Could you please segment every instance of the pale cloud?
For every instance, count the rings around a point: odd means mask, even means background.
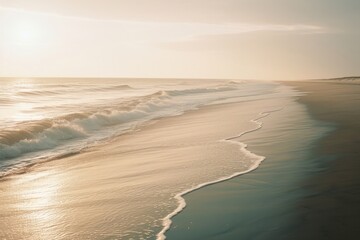
[[[198,39],[202,37],[217,35],[230,35],[247,34],[263,32],[264,33],[271,33],[278,32],[282,33],[301,34],[321,34],[327,32],[325,28],[320,26],[312,25],[307,25],[299,24],[293,25],[265,24],[238,23],[228,24],[200,24],[196,23],[192,24],[186,24],[175,23],[171,24],[158,24],[159,29],[162,29],[167,32],[171,36],[176,36],[179,32],[179,37],[183,40],[193,40]],[[172,40],[176,40],[174,37]]]
[[[31,0],[0,0],[0,76],[112,76],[155,77],[268,78],[312,78],[336,75],[358,75],[360,62],[359,31],[358,25],[360,1],[356,0],[332,1],[334,5],[328,4],[328,0],[317,0],[316,3],[300,0],[289,1],[285,0],[170,0],[90,0]]]
[[[78,35],[85,32],[87,27],[91,26],[90,31],[96,31],[100,29],[102,33],[113,37],[119,41],[126,42],[126,41],[134,43],[139,42],[143,43],[150,42],[190,41],[196,39],[206,36],[230,34],[246,34],[262,32],[277,32],[297,34],[316,34],[325,33],[326,29],[322,26],[302,24],[275,24],[267,23],[263,24],[255,23],[200,23],[196,22],[192,23],[176,22],[135,21],[87,18],[70,16],[65,16],[52,13],[48,13],[20,10],[20,9],[0,7],[0,12],[3,16],[4,26],[4,39],[12,40],[11,38],[7,38],[6,34],[13,32],[12,26],[17,23],[20,18],[30,22],[35,19],[41,25],[47,25],[47,29],[51,28],[51,24],[60,29],[57,34],[64,34],[61,28],[67,29],[67,33],[72,28],[79,27]],[[61,36],[57,36],[57,41],[61,41]],[[104,29],[108,29],[107,33]],[[82,29],[80,25],[84,26]]]

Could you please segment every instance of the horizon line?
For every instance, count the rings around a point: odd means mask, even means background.
[[[360,75],[353,75],[351,76],[328,77],[326,78],[315,78],[293,79],[257,79],[235,78],[201,78],[203,77],[198,78],[194,77],[195,78],[187,77],[125,77],[112,77],[90,76],[92,77],[84,76],[80,76],[82,77],[76,76],[73,77],[69,76],[26,76],[28,77],[22,76],[0,76],[0,79],[4,79],[21,78],[50,79],[138,79],[161,80],[166,80],[164,79],[171,80],[237,80],[260,81],[296,81],[319,80],[334,80],[343,79],[356,78],[360,78]]]

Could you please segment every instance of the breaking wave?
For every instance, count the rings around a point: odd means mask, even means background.
[[[94,135],[101,133],[104,138],[114,134],[114,130],[109,131],[110,127],[119,127],[123,130],[129,129],[137,124],[145,122],[159,117],[179,114],[185,111],[217,99],[217,97],[209,97],[197,102],[184,101],[183,97],[203,94],[220,93],[238,89],[233,86],[217,86],[212,88],[199,88],[176,90],[160,90],[147,95],[125,99],[115,100],[110,104],[108,103],[83,109],[82,111],[74,112],[54,118],[48,118],[35,121],[29,121],[21,122],[10,128],[1,129],[0,136],[0,160],[16,158],[28,153],[52,149],[76,140],[92,139]],[[126,89],[131,87],[127,85],[118,85],[111,88]],[[104,90],[104,88],[95,88],[96,91]],[[40,94],[36,90],[30,94]],[[46,94],[54,93],[46,90]]]
[[[57,95],[61,95],[65,93],[88,92],[100,92],[113,91],[126,90],[130,90],[135,89],[128,85],[102,86],[104,87],[93,86],[89,86],[82,88],[71,88],[71,86],[66,87],[66,86],[61,85],[52,90],[45,90],[47,89],[41,90],[23,90],[16,93],[17,96],[25,97],[34,96],[46,96]]]

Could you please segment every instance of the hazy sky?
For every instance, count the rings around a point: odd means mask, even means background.
[[[52,76],[93,77],[161,77],[263,79],[288,79],[315,78],[360,75],[360,0],[0,0],[0,76]]]

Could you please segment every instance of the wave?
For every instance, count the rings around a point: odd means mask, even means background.
[[[44,90],[38,90],[36,91],[21,91],[16,93],[17,96],[39,96],[48,95],[52,95],[63,94],[60,92]]]
[[[35,96],[43,96],[60,95],[66,93],[87,92],[96,92],[111,91],[126,90],[130,90],[135,89],[128,85],[119,85],[100,87],[86,87],[78,86],[78,88],[71,88],[71,86],[65,87],[59,84],[60,88],[60,90],[56,85],[53,90],[35,90],[37,91],[32,90],[20,91],[15,94],[18,96],[26,97],[30,96],[34,97]]]
[[[134,89],[134,88],[128,85],[114,85],[114,86],[98,87],[89,88],[86,90],[93,91],[98,91],[115,90],[129,90]]]
[[[343,81],[360,81],[360,76],[351,76],[347,77],[333,78],[326,79],[324,80],[328,80]],[[318,80],[320,80],[319,78]]]
[[[74,151],[93,144],[92,142],[96,142],[110,138],[123,133],[128,130],[150,120],[165,116],[177,115],[182,113],[187,110],[193,109],[217,99],[223,97],[213,93],[225,92],[239,89],[231,84],[215,86],[211,88],[193,88],[178,90],[161,90],[151,94],[123,99],[113,99],[111,103],[103,102],[99,105],[94,105],[90,107],[83,106],[81,110],[56,117],[33,121],[21,122],[10,128],[6,128],[0,129],[0,160],[6,160],[24,156],[23,155],[47,150],[58,153],[60,151],[52,151],[63,146],[70,146],[65,151]],[[201,99],[188,101],[186,96],[194,96],[201,93]],[[131,87],[127,85],[117,85],[118,89]],[[50,151],[51,158],[53,156]],[[210,94],[205,96],[203,94]],[[42,155],[46,154],[41,152]]]
[[[235,90],[239,89],[237,87],[227,86],[222,86],[224,87],[206,88],[200,88],[190,89],[178,90],[174,90],[166,91],[167,94],[171,96],[178,96],[183,95],[196,94],[211,93],[229,91]]]
[[[11,145],[0,143],[0,159],[5,159],[17,157],[25,153],[43,150],[50,149],[55,147],[59,145],[62,141],[86,136],[82,129],[75,125],[67,124],[69,125],[60,125],[54,124],[49,128],[37,134],[34,134],[30,132],[21,131],[15,133],[11,136],[15,138],[20,134],[24,132],[28,135],[31,135],[32,138],[28,138],[18,141]]]
[[[224,139],[219,141],[227,142],[231,144],[236,144],[240,146],[240,150],[249,156],[258,158],[252,165],[251,165],[249,169],[240,172],[236,172],[228,176],[225,176],[215,180],[203,183],[179,193],[174,196],[178,203],[177,208],[172,212],[162,219],[162,223],[163,227],[160,232],[156,236],[156,240],[165,240],[166,238],[165,233],[169,230],[172,223],[171,219],[181,212],[186,206],[186,202],[184,196],[196,190],[203,188],[203,187],[229,180],[243,174],[245,174],[255,170],[260,166],[261,162],[265,160],[265,157],[257,155],[248,150],[247,149],[247,145],[243,143],[233,140],[251,132],[257,131],[262,128],[262,124],[259,120],[268,116],[273,112],[283,110],[281,109],[272,110],[272,111],[261,112],[259,117],[255,119],[251,120],[251,122],[255,123],[256,127],[247,131],[245,131],[235,136]]]
[[[23,122],[10,129],[3,129],[0,133],[0,160],[5,159],[18,157],[26,153],[53,148],[60,145],[65,141],[89,136],[96,130],[106,127],[134,121],[147,116],[151,113],[162,107],[166,103],[162,100],[166,97],[160,92],[122,102],[115,107],[107,109],[85,111],[85,112],[72,113],[55,118],[29,122]]]
[[[4,98],[0,97],[0,104],[9,104],[13,102],[9,99],[7,98]]]

